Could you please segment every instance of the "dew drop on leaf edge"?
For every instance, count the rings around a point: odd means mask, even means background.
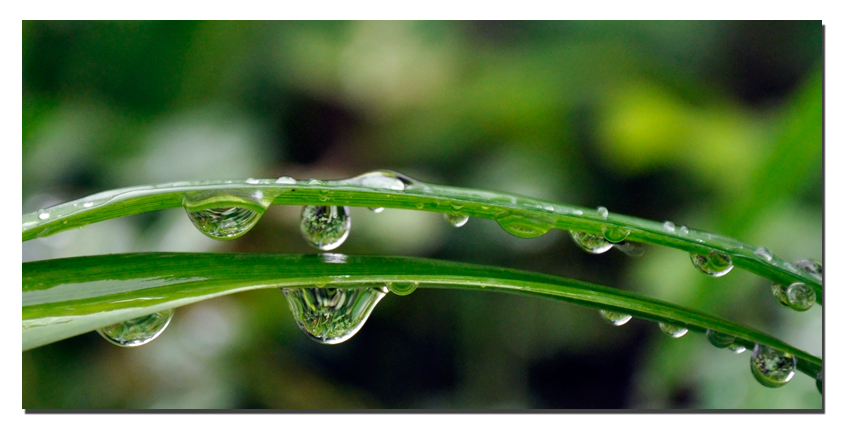
[[[301,213],[300,225],[300,229],[303,236],[312,246],[325,251],[332,250],[342,245],[348,236],[351,224],[350,217],[350,212],[348,208],[344,206],[304,206]]]
[[[810,309],[816,301],[816,294],[813,288],[801,282],[797,282],[786,286],[777,283],[773,283],[771,288],[773,296],[778,303],[796,311],[804,311]]]
[[[702,272],[710,276],[717,277],[723,276],[732,270],[733,266],[731,258],[727,254],[714,250],[710,250],[708,257],[700,254],[690,254],[691,260],[694,266]]]
[[[346,288],[285,288],[281,290],[287,301],[290,310],[298,326],[310,339],[323,344],[336,344],[344,342],[354,336],[363,326],[376,305],[386,294],[381,286],[380,288],[372,287]]]
[[[659,323],[659,327],[662,332],[669,336],[673,338],[680,338],[688,333],[688,329],[670,324],[663,323]]]
[[[165,331],[173,316],[174,312],[173,308],[163,311],[104,327],[97,330],[100,335],[110,342],[118,346],[125,347],[136,347],[149,343]]]
[[[613,245],[602,236],[579,231],[570,231],[570,234],[576,244],[585,251],[592,254],[600,254],[605,252],[610,249]]]
[[[390,282],[386,285],[387,289],[396,295],[401,296],[406,296],[412,294],[419,286],[418,282]]]
[[[448,223],[457,228],[464,226],[468,221],[470,217],[468,215],[451,213],[444,213],[444,217]]]
[[[256,210],[243,207],[234,206],[232,207],[222,207],[194,210],[186,207],[186,211],[189,218],[195,227],[205,235],[211,238],[221,240],[229,240],[237,238],[247,233],[259,220],[262,214]]]
[[[796,359],[792,354],[782,351],[776,350],[756,343],[751,355],[750,365],[752,373],[757,381],[763,385],[770,388],[774,388],[782,386],[791,380],[795,373],[796,367]]]
[[[625,324],[631,320],[633,316],[626,314],[613,311],[603,310],[598,311],[602,317],[609,323],[615,326],[621,326]]]

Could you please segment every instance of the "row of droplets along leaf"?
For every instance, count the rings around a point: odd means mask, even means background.
[[[400,296],[410,295],[418,286],[418,282],[390,282],[385,285],[350,288],[319,287],[315,288],[285,288],[281,289],[297,325],[310,339],[323,344],[338,344],[350,339],[359,332],[376,306],[390,291]],[[175,312],[171,309],[101,328],[97,332],[113,344],[124,347],[135,347],[147,344],[164,332]],[[764,386],[773,388],[785,385],[794,376],[796,368],[796,358],[791,354],[755,343],[750,362],[751,370],[756,380]],[[747,350],[734,336],[708,329],[706,333],[707,340],[715,347],[727,349],[739,354]],[[633,318],[629,314],[600,309],[600,316],[614,326],[623,326]],[[661,322],[657,324],[663,333],[672,338],[681,338],[689,332],[687,328]],[[817,388],[822,392],[822,371],[816,377]]]
[[[186,188],[203,188],[184,191],[183,203],[194,225],[207,236],[222,240],[234,239],[246,233],[259,219],[270,204],[290,185],[326,185],[330,188],[349,186],[366,187],[388,196],[392,193],[410,192],[427,195],[437,188],[446,193],[444,201],[438,198],[427,207],[440,211],[451,224],[458,227],[466,223],[470,212],[483,210],[490,213],[505,230],[519,237],[528,238],[541,236],[559,223],[558,218],[564,214],[607,221],[611,213],[602,206],[593,214],[577,208],[560,205],[557,211],[552,204],[538,200],[477,190],[432,186],[399,173],[386,170],[377,170],[347,179],[327,182],[316,179],[301,182],[286,176],[275,179],[259,179],[189,182],[181,182],[108,191],[25,215],[22,224],[25,240],[32,237],[26,231],[36,228],[34,235],[40,237],[92,222],[91,217],[85,216],[74,218],[74,214],[83,214],[108,204],[146,195],[152,191],[165,192]],[[800,281],[799,277],[822,280],[798,265],[775,258],[766,248],[754,248],[733,239],[694,230],[667,221],[661,224],[661,230],[672,238],[689,237],[687,243],[713,247],[691,255],[694,265],[712,276],[721,276],[733,268],[732,256],[714,247],[741,254],[744,259],[755,258],[797,278],[793,281],[782,282],[788,285]],[[304,236],[322,250],[335,249],[344,241],[339,233],[350,223],[343,206],[336,206],[337,217],[319,206],[310,206],[304,213],[302,223]],[[623,241],[632,233],[629,228],[620,224],[621,219],[599,227],[600,235],[571,229],[574,241],[588,252],[598,254],[614,247],[628,255],[637,256],[644,252],[640,244]],[[809,297],[812,287],[811,282],[799,282],[809,287],[798,291],[798,286],[791,290],[789,296]],[[315,219],[327,221],[328,238],[320,237],[322,229],[315,230]],[[327,189],[320,189],[319,201],[329,201],[334,192]],[[246,184],[259,187],[251,191],[232,187]],[[497,202],[493,207],[481,203],[481,199]],[[467,198],[478,201],[472,205],[462,202]],[[423,210],[426,204],[418,202],[415,207]],[[652,231],[638,227],[643,235]],[[336,197],[351,195],[337,192]],[[382,207],[371,207],[377,213]]]

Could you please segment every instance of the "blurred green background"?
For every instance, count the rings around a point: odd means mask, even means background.
[[[23,213],[118,187],[184,180],[273,177],[340,179],[382,167],[441,184],[504,191],[622,213],[723,234],[769,248],[784,259],[822,258],[823,218],[822,89],[823,35],[821,21],[760,22],[23,22]],[[422,289],[407,297],[386,296],[357,337],[337,346],[315,344],[298,330],[279,290],[265,290],[225,297],[178,309],[169,329],[151,344],[135,349],[120,349],[91,333],[22,353],[23,408],[822,408],[814,380],[801,373],[780,390],[761,387],[750,374],[748,356],[714,348],[698,334],[669,339],[653,324],[635,320],[619,329],[606,324],[593,309],[502,294]],[[562,230],[532,240],[513,237],[492,221],[475,219],[456,230],[435,213],[391,210],[378,214],[354,207],[350,238],[334,253],[397,254],[504,266],[571,277],[635,291],[739,321],[822,357],[822,309],[796,313],[773,302],[767,281],[738,269],[719,279],[701,275],[681,251],[646,246],[645,256],[635,259],[613,250],[600,256],[583,253]],[[299,207],[271,207],[253,231],[233,242],[217,242],[197,232],[181,209],[116,219],[23,244],[23,261],[97,254],[148,251],[314,253],[297,229]]]

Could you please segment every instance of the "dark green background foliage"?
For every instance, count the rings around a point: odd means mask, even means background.
[[[109,189],[179,180],[275,177],[338,179],[378,168],[393,169],[430,182],[524,194],[713,231],[769,248],[784,259],[822,258],[822,26],[815,22],[335,22],[265,23],[193,22],[23,22],[23,212]],[[255,291],[179,308],[169,329],[151,344],[135,349],[119,349],[92,333],[23,353],[23,408],[269,407],[274,408],[820,408],[823,404],[812,379],[801,374],[780,390],[763,388],[749,374],[748,356],[715,349],[696,333],[673,341],[651,324],[636,320],[619,329],[605,324],[595,311],[551,301],[477,292],[422,289],[407,297],[386,296],[358,336],[338,346],[324,346],[311,341],[297,329],[281,294],[274,290]],[[819,356],[822,352],[822,310],[795,313],[774,303],[765,280],[739,270],[717,279],[701,275],[681,251],[648,246],[644,257],[630,258],[616,251],[590,256],[575,246],[566,232],[555,230],[538,239],[519,239],[504,232],[494,221],[472,219],[464,228],[452,229],[437,213],[387,210],[379,214],[352,207],[352,234],[338,252],[354,254],[398,254],[503,266],[572,277],[639,292],[747,324]],[[155,251],[313,253],[298,231],[298,207],[271,207],[252,231],[232,242],[215,242],[195,230],[181,209],[116,219],[23,244],[23,261],[109,253]]]

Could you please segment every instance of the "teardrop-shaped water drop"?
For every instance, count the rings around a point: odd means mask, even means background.
[[[810,309],[816,301],[816,294],[813,288],[803,283],[797,282],[786,286],[776,283],[772,284],[772,293],[774,297],[779,303],[796,311],[804,311]]]
[[[453,226],[458,228],[464,226],[468,221],[470,217],[468,215],[456,213],[445,213],[444,218]]]
[[[670,221],[665,221],[662,226],[665,232],[674,233],[676,228],[675,224]]]
[[[624,228],[612,226],[606,226],[602,228],[602,234],[605,239],[609,242],[613,243],[617,243],[621,242],[626,239],[630,235],[630,231]]]
[[[331,250],[340,246],[345,240],[349,233],[351,223],[349,209],[344,206],[305,206],[301,212],[300,228],[303,235],[311,245],[322,250]]]
[[[664,323],[659,323],[660,330],[669,336],[673,338],[679,338],[683,336],[688,333],[688,329],[686,328]]]
[[[534,219],[519,215],[511,214],[498,218],[497,221],[504,230],[515,236],[522,238],[535,238],[543,235],[550,231],[552,227],[551,224]]]
[[[609,212],[607,208],[603,206],[599,206],[597,209],[597,212],[602,218],[607,219],[609,215]]]
[[[585,251],[594,254],[600,254],[605,252],[610,249],[613,245],[602,236],[578,231],[570,231],[571,235],[575,243]]]
[[[692,254],[690,255],[693,265],[705,274],[715,277],[719,277],[725,275],[733,269],[732,259],[727,254],[714,250],[710,250],[708,257],[700,254]]]
[[[257,223],[261,216],[261,212],[244,207],[218,207],[199,210],[194,210],[186,209],[188,216],[196,228],[210,238],[222,240],[229,240],[237,238],[245,234]]]
[[[767,261],[771,261],[773,259],[773,255],[770,250],[764,247],[760,247],[755,250],[756,257],[757,256],[763,260]]]
[[[689,233],[689,229],[685,226],[682,225],[679,229],[680,234],[686,235]]]
[[[777,350],[758,344],[756,344],[751,357],[751,370],[757,381],[767,387],[773,388],[782,386],[791,380],[795,373],[796,367],[796,358],[792,354],[782,351]]]
[[[168,325],[172,318],[174,313],[174,309],[168,309],[163,311],[104,327],[97,330],[100,335],[113,344],[123,347],[136,347],[150,342],[160,335]]]
[[[633,316],[626,314],[612,311],[604,310],[600,310],[599,312],[602,317],[611,324],[615,326],[621,326],[625,324],[631,320]]]
[[[405,296],[411,294],[418,288],[419,284],[418,282],[391,282],[387,284],[388,289],[393,293],[399,296]]]
[[[382,207],[369,207],[368,209],[374,213],[380,213],[384,211],[384,208]]]
[[[823,274],[823,265],[817,260],[804,259],[795,262],[795,265],[805,272],[817,279],[821,281]]]
[[[380,300],[385,296],[385,292],[378,288],[368,287],[359,288],[284,288],[282,291],[287,300],[290,309],[299,328],[312,339],[322,344],[336,344],[346,341],[355,335],[362,327],[372,311]]]

